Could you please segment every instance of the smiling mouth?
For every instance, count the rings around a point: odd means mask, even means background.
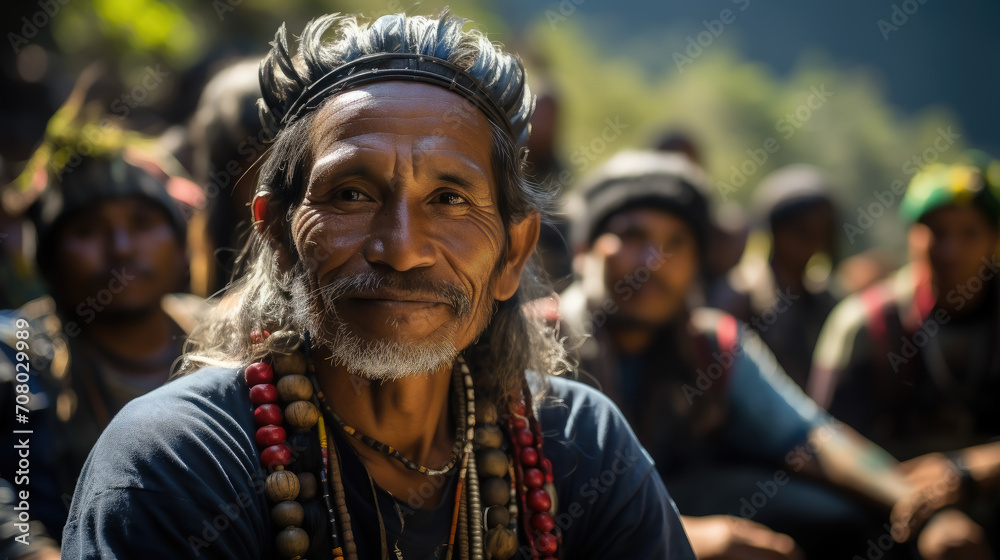
[[[433,307],[439,305],[446,305],[440,302],[419,301],[409,300],[379,299],[375,298],[351,298],[356,302],[366,305],[380,307],[390,309],[409,310],[413,310]]]
[[[430,295],[405,293],[377,292],[379,293],[359,294],[346,298],[360,304],[393,311],[412,311],[429,308],[440,305],[448,305],[447,303]]]

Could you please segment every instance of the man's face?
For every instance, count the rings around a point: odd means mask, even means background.
[[[945,293],[959,285],[963,285],[979,273],[979,269],[983,266],[983,258],[989,261],[995,250],[998,240],[998,233],[979,210],[971,207],[949,205],[934,210],[925,215],[915,228],[924,228],[926,243],[926,254],[931,265],[936,285],[941,293]],[[911,235],[911,241],[920,236],[918,232]]]
[[[157,307],[162,296],[178,289],[185,266],[184,250],[166,214],[158,205],[141,197],[113,199],[101,202],[90,209],[68,219],[60,228],[55,241],[52,270],[49,280],[56,298],[62,306],[76,310],[81,304],[97,313],[96,317],[146,312]]]
[[[834,211],[832,206],[824,204],[809,208],[798,216],[781,225],[774,231],[775,257],[781,260],[793,269],[804,269],[811,258],[818,253],[825,253],[829,254],[833,252],[836,228]]]
[[[373,379],[391,379],[432,371],[452,362],[457,352],[472,343],[488,322],[496,295],[493,279],[507,240],[496,202],[497,190],[491,169],[491,127],[485,116],[468,101],[438,86],[386,81],[336,95],[319,110],[311,129],[312,164],[306,175],[306,192],[291,221],[292,239],[305,267],[308,294],[299,294],[299,306],[305,305],[323,343],[349,371]]]
[[[604,283],[607,295],[619,309],[610,318],[657,327],[671,319],[684,307],[687,293],[696,277],[698,269],[697,242],[688,224],[673,214],[655,209],[637,208],[620,212],[610,219],[604,233],[594,243],[593,251],[604,259]]]

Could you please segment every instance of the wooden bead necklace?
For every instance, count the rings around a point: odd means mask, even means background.
[[[288,467],[296,461],[287,442],[294,434],[316,430],[322,464],[319,478],[330,531],[332,555],[335,560],[357,560],[357,551],[347,507],[338,451],[326,427],[321,406],[340,430],[412,469],[428,476],[444,475],[459,467],[446,557],[476,560],[512,558],[518,551],[518,520],[532,558],[555,559],[561,539],[553,517],[557,508],[551,463],[542,454],[542,431],[530,408],[530,393],[525,381],[510,410],[501,415],[493,401],[476,400],[472,375],[463,357],[458,358],[452,372],[453,390],[457,398],[456,442],[447,465],[436,470],[412,462],[392,447],[364,435],[342,421],[324,399],[308,357],[308,347],[295,332],[287,331],[251,333],[252,342],[266,346],[265,360],[248,365],[243,371],[253,405],[262,466],[269,472],[265,480],[265,494],[272,504],[271,519],[278,531],[275,540],[275,551],[282,559],[299,560],[309,549],[310,537],[301,527],[305,516],[303,506],[297,501],[312,498],[318,491],[315,475],[309,471],[294,472]]]

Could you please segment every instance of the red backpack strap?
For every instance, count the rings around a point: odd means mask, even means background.
[[[709,366],[714,363],[719,363],[724,370],[717,383],[713,384],[713,388],[722,388],[727,386],[737,354],[736,350],[738,342],[739,323],[734,317],[726,313],[720,313],[718,320],[715,325],[715,334],[716,340],[714,345],[707,334],[703,332],[694,337],[700,366],[703,371],[708,371]],[[727,359],[719,360],[716,356],[728,356]]]
[[[860,296],[866,312],[866,326],[874,346],[882,354],[886,354],[889,352],[888,327],[885,315],[883,310],[886,300],[883,289],[879,286],[873,286],[861,292]]]
[[[738,340],[738,321],[731,315],[727,314],[723,314],[718,322],[716,334],[719,348],[721,352],[727,352],[731,355],[735,355],[735,351]]]

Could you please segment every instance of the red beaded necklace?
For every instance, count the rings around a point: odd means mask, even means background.
[[[392,447],[362,435],[342,422],[327,405],[328,413],[342,430],[392,457],[425,474],[444,474],[460,464],[446,558],[450,560],[456,550],[460,559],[484,560],[488,557],[506,560],[517,554],[519,524],[533,558],[556,558],[561,538],[552,515],[557,509],[551,462],[542,455],[542,433],[529,405],[530,395],[526,381],[510,410],[500,414],[494,402],[476,400],[471,374],[465,361],[459,357],[453,373],[460,414],[461,450],[443,469],[428,469],[391,453]],[[250,336],[254,344],[263,344],[267,352],[263,360],[246,366],[244,372],[258,428],[256,435],[262,465],[269,472],[265,481],[265,494],[272,503],[271,520],[278,529],[274,548],[281,558],[299,560],[309,549],[310,537],[301,527],[305,513],[298,500],[314,497],[318,491],[315,474],[298,469],[288,443],[289,431],[317,431],[323,464],[319,476],[330,527],[332,555],[336,560],[357,558],[337,452],[319,408],[325,402],[307,357],[308,347],[295,332],[255,333]]]

